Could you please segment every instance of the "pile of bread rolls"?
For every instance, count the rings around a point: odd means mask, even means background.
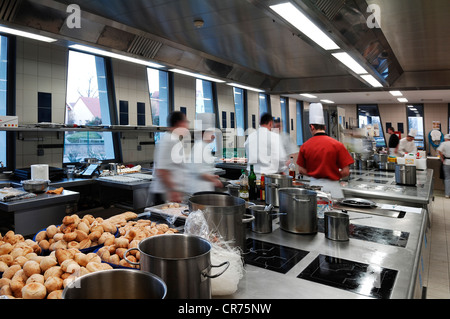
[[[81,219],[78,215],[74,214],[69,216],[65,216],[60,226],[50,225],[45,229],[36,234],[35,240],[41,249],[46,250],[54,251],[61,248],[65,249],[69,248],[80,249],[80,250],[85,249],[102,244],[112,244],[114,241],[116,231],[117,233],[117,228],[114,224],[107,220],[103,220],[101,217],[95,218],[89,214],[85,215]]]
[[[156,235],[177,233],[178,231],[165,224],[158,224],[149,220],[141,219],[143,220],[129,221],[124,225],[118,228],[119,233],[119,237],[115,238],[113,244],[108,244],[105,242],[104,246],[97,251],[98,256],[104,261],[108,263],[125,267],[130,267],[134,268],[137,267],[127,262],[123,257],[124,253],[131,248],[137,248],[140,241],[146,238]],[[138,250],[133,250],[127,255],[127,259],[133,262],[139,262],[140,254]]]
[[[51,252],[49,256],[40,256],[40,247],[33,241],[29,239],[25,240],[22,235],[14,234],[14,231],[9,231],[2,237],[0,233],[0,270],[3,274],[0,280],[0,295],[10,298],[39,299],[60,299],[64,288],[72,281],[85,274],[97,271],[112,269],[110,265],[101,262],[100,257],[94,253],[82,253],[77,249],[71,248],[67,249],[59,248]]]

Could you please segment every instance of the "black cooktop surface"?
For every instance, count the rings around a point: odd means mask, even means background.
[[[244,255],[244,259],[245,263],[281,273],[285,274],[309,253],[302,250],[266,242],[250,238],[246,239],[246,251]]]
[[[313,262],[304,269],[297,277],[303,279],[345,290],[363,295],[380,299],[389,299],[393,288],[398,271],[374,265],[370,265],[320,254],[315,258]]]

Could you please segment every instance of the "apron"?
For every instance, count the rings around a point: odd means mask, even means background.
[[[334,181],[327,179],[318,179],[311,177],[310,178],[310,186],[322,186],[322,191],[330,193],[333,199],[342,199],[345,197],[344,196],[340,182],[341,181]]]

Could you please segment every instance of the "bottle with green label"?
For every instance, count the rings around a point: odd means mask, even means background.
[[[254,170],[253,165],[250,165],[250,173],[248,178],[249,192],[249,199],[252,200],[256,200],[257,198],[257,192],[256,179],[256,175],[254,172]]]

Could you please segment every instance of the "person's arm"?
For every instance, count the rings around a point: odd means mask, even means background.
[[[350,168],[351,167],[347,166],[343,168],[342,168],[340,172],[341,178],[342,178],[346,177],[350,175]]]
[[[302,175],[308,175],[307,170],[303,167],[299,167],[299,173]]]

